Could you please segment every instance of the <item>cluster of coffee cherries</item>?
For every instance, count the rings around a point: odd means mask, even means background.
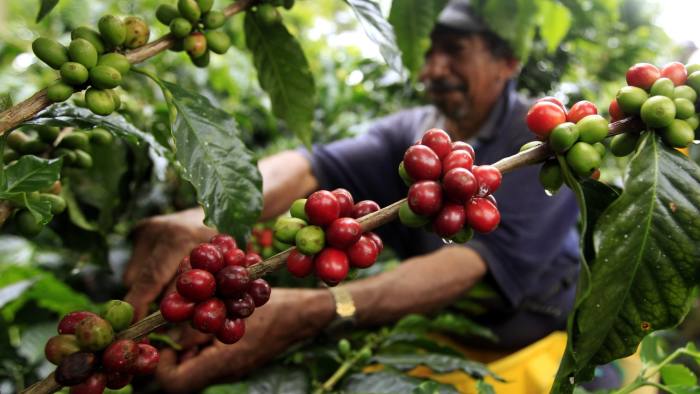
[[[700,91],[700,64],[685,65],[679,62],[672,62],[659,69],[655,65],[647,63],[638,63],[629,68],[626,74],[627,86],[621,88],[610,105],[609,110],[612,122],[631,116],[640,117],[648,130],[652,130],[660,134],[665,143],[674,148],[685,148],[695,139],[700,139],[700,122],[696,108]],[[617,156],[624,156],[634,152],[641,130],[629,131],[614,137],[611,142],[611,151]]]
[[[45,355],[48,360],[58,366],[55,372],[55,381],[64,386],[70,386],[70,394],[102,393],[106,388],[115,390],[123,388],[129,384],[134,375],[149,375],[155,372],[159,359],[159,354],[156,348],[148,344],[147,339],[136,341],[129,339],[115,339],[115,333],[129,327],[133,318],[133,307],[127,303],[116,299],[107,303],[101,315],[86,311],[77,311],[69,313],[60,320],[57,331],[59,335],[50,338],[45,347]]]
[[[283,251],[292,246],[288,244],[280,241],[274,237],[274,228],[275,220],[262,223],[257,223],[253,228],[251,233],[252,235],[246,245],[246,251],[250,253],[255,253],[259,255],[264,259],[269,258],[275,254]]]
[[[44,37],[37,38],[31,45],[35,55],[45,63],[60,72],[61,80],[47,88],[47,98],[54,103],[67,100],[73,93],[87,89],[85,96],[85,105],[94,113],[100,115],[108,115],[120,107],[121,101],[114,89],[122,84],[122,76],[130,70],[131,65],[127,58],[122,54],[123,50],[137,48],[147,43],[150,35],[149,27],[143,19],[133,16],[123,19],[113,15],[105,15],[98,22],[99,33],[87,27],[80,27],[72,31],[70,44],[67,48],[55,40]]]
[[[473,231],[487,233],[496,229],[500,221],[500,216],[495,199],[492,195],[500,185],[502,176],[498,169],[490,165],[474,166],[475,150],[467,143],[459,141],[452,142],[450,136],[443,130],[434,128],[427,131],[419,141],[407,149],[399,166],[399,175],[409,187],[407,201],[399,208],[399,218],[404,225],[416,228],[421,227],[434,232],[441,237],[460,243],[467,242],[473,235]]]
[[[171,49],[175,51],[180,51],[184,50],[188,53],[193,64],[198,67],[206,67],[210,61],[210,52],[223,55],[228,50],[231,44],[229,36],[225,32],[213,30],[220,28],[224,24],[226,17],[223,12],[211,9],[215,0],[178,0],[177,7],[163,3],[156,9],[156,18],[162,23],[169,26],[171,34],[178,39]]]
[[[606,148],[602,141],[608,136],[609,122],[599,114],[596,105],[586,100],[577,102],[568,109],[557,99],[553,97],[546,97],[536,101],[529,110],[526,119],[529,129],[541,139],[547,141],[551,149],[559,155],[564,155],[568,165],[576,175],[584,178],[589,177],[597,179],[600,173],[599,168],[606,152]],[[563,183],[563,178],[559,164],[556,159],[548,159],[541,168],[539,178],[546,191],[553,193],[557,191]],[[539,144],[538,140],[522,146],[521,151],[529,149]]]
[[[374,201],[366,200],[355,203],[351,193],[345,189],[340,188],[332,191],[322,190],[314,192],[306,199],[297,199],[290,209],[291,217],[279,217],[275,225],[274,238],[294,248],[287,259],[287,267],[290,273],[297,277],[305,277],[315,271],[317,277],[330,286],[335,286],[347,277],[350,268],[368,268],[374,264],[383,247],[383,242],[379,236],[371,232],[363,233],[360,223],[356,220],[380,209],[379,205]]]
[[[192,327],[204,333],[215,334],[218,340],[226,344],[232,344],[241,339],[245,331],[245,319],[253,313],[256,307],[264,305],[270,297],[271,289],[268,283],[262,279],[251,280],[247,268],[262,261],[259,255],[251,253],[247,254],[237,247],[235,239],[225,234],[216,234],[209,242],[198,245],[180,263],[176,280],[176,291],[168,294],[161,300],[160,311],[166,321],[173,322],[182,322],[191,320]]]

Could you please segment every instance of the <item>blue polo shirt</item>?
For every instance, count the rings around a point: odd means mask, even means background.
[[[566,316],[573,303],[578,265],[578,236],[575,228],[578,210],[573,193],[565,187],[554,197],[546,196],[538,180],[539,166],[529,166],[504,175],[501,186],[494,194],[502,218],[498,229],[488,234],[478,234],[465,245],[475,250],[487,264],[489,282],[494,283],[502,296],[503,302],[475,320],[490,327],[500,338],[496,348],[516,348],[526,345],[556,329],[564,329]],[[397,169],[406,149],[431,127],[442,127],[445,120],[435,107],[425,106],[402,111],[376,121],[367,132],[354,138],[314,146],[309,158],[313,172],[323,189],[343,187],[349,190],[357,201],[371,199],[385,206],[405,197],[408,189],[398,175]],[[476,150],[476,164],[489,164],[516,153],[525,142],[533,140],[533,135],[526,127],[525,116],[530,103],[517,94],[511,81],[504,90],[484,125],[470,142]],[[446,246],[437,235],[418,229],[410,229],[395,221],[377,230],[385,242],[403,258],[424,254]]]

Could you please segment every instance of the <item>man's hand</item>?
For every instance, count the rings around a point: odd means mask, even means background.
[[[333,319],[335,312],[334,302],[329,290],[289,289],[274,288],[268,303],[255,311],[253,315],[246,319],[246,333],[240,341],[232,345],[225,345],[215,340],[195,356],[186,350],[179,364],[175,352],[170,349],[163,350],[156,374],[159,383],[167,392],[194,392],[218,381],[240,377],[250,372],[276,356],[297,341],[314,336]],[[194,337],[191,329],[183,327],[181,342],[185,347],[198,343],[208,342],[208,338]]]
[[[132,256],[124,274],[124,283],[130,288],[124,300],[134,305],[136,319],[142,319],[147,312],[148,304],[157,298],[172,279],[182,258],[194,247],[198,244],[206,241],[214,235],[215,231],[203,225],[203,212],[199,207],[173,214],[153,217],[145,220],[138,225],[134,232],[134,246]]]

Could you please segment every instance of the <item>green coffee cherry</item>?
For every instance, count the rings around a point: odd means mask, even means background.
[[[527,151],[528,150],[539,146],[543,144],[543,142],[539,141],[532,141],[525,143],[519,150],[519,152]]]
[[[365,361],[369,360],[372,356],[372,351],[368,348],[363,348],[358,355],[360,361]]]
[[[421,216],[416,214],[411,210],[406,201],[404,201],[401,205],[399,209],[399,218],[402,224],[408,227],[414,228],[418,228],[423,226],[429,223],[430,219],[427,217]]]
[[[187,36],[184,40],[184,48],[192,58],[196,58],[204,55],[207,51],[207,44],[205,36],[201,33],[195,32]]]
[[[116,87],[120,85],[122,80],[122,76],[115,68],[108,66],[103,65],[99,65],[92,68],[89,72],[90,81],[92,85],[96,88],[101,89],[111,89]]]
[[[69,149],[65,148],[58,148],[52,152],[52,157],[56,158],[61,157],[63,158],[63,163],[69,166],[75,164],[77,160],[77,156],[75,152]]]
[[[57,195],[45,193],[40,194],[40,199],[44,200],[49,202],[51,206],[51,210],[52,214],[59,214],[63,212],[66,208],[66,201],[61,197]]]
[[[48,99],[53,103],[62,102],[68,99],[75,92],[74,88],[63,82],[57,82],[47,88],[46,94]]]
[[[296,233],[308,224],[304,220],[292,217],[280,217],[276,222],[274,228],[274,237],[279,240],[286,243],[292,243],[295,241]]]
[[[686,64],[686,66],[687,74],[690,75],[695,72],[698,71],[700,71],[700,63],[695,63],[693,64]]]
[[[111,47],[116,47],[122,45],[126,38],[126,28],[123,21],[120,18],[113,15],[105,15],[98,21],[98,28],[104,42]]]
[[[539,180],[545,191],[550,194],[554,194],[560,189],[563,184],[563,178],[561,169],[559,164],[556,159],[552,159],[544,162],[540,170],[539,175]]]
[[[675,87],[673,82],[668,78],[663,77],[656,80],[652,86],[650,90],[650,96],[664,96],[668,97],[672,99],[674,98],[674,89]]]
[[[260,254],[263,259],[267,259],[271,257],[275,254],[274,248],[271,246],[267,246],[269,247],[263,247]]]
[[[67,84],[74,86],[79,86],[85,83],[88,79],[89,74],[87,68],[80,63],[76,62],[65,62],[61,67],[60,71],[61,79]]]
[[[99,145],[106,145],[110,144],[113,140],[113,135],[105,129],[101,128],[95,128],[89,131],[89,138],[90,142]]]
[[[641,88],[633,86],[625,86],[618,91],[616,99],[620,108],[625,114],[630,115],[639,114],[643,103],[648,99],[648,94]]]
[[[52,68],[58,70],[63,64],[69,60],[68,51],[65,47],[56,41],[45,37],[39,37],[32,44],[32,49],[35,55],[41,60]]]
[[[196,67],[203,68],[208,66],[210,62],[210,53],[207,49],[203,55],[195,58],[195,57],[190,56],[190,58],[192,62]]]
[[[31,212],[27,210],[21,210],[17,212],[15,217],[18,230],[23,236],[28,237],[33,237],[40,233],[44,226],[40,222],[35,219]]]
[[[131,65],[127,58],[124,55],[114,52],[103,55],[99,57],[97,65],[109,66],[117,70],[122,75],[126,74],[130,69]]]
[[[128,328],[132,321],[134,316],[134,309],[132,305],[124,301],[118,300],[110,300],[105,306],[102,316],[106,321],[110,323],[113,329],[118,332]]]
[[[213,6],[214,0],[197,0],[197,5],[198,3],[199,8],[203,14],[209,12]]]
[[[298,199],[293,202],[293,203],[290,209],[290,213],[292,217],[298,218],[308,222],[308,218],[305,212],[305,206],[307,199]]]
[[[169,25],[171,33],[177,38],[184,38],[188,36],[192,30],[192,25],[187,19],[180,17],[176,17],[171,21]]]
[[[341,356],[346,357],[351,353],[352,348],[350,343],[347,339],[343,338],[338,342],[337,348],[338,346],[338,351]]]
[[[14,150],[10,149],[6,149],[3,153],[3,164],[7,164],[19,159],[21,156],[19,153]]]
[[[608,133],[608,121],[600,115],[594,114],[596,115],[589,115],[580,120],[577,124],[580,135],[580,140],[591,144],[604,140]]]
[[[13,130],[7,137],[6,142],[8,147],[16,151],[20,151],[21,147],[27,142],[31,140],[31,138],[21,130]]]
[[[132,16],[125,18],[124,22],[126,29],[126,36],[124,46],[127,48],[132,49],[140,47],[147,43],[150,35],[150,29],[144,20],[138,17]]]
[[[156,19],[161,23],[167,26],[176,18],[180,16],[180,14],[177,9],[169,4],[160,4],[156,10]]]
[[[203,24],[206,29],[216,29],[220,27],[225,23],[226,17],[221,11],[214,10],[207,13],[203,16]]]
[[[58,146],[70,149],[88,149],[89,145],[89,138],[87,134],[83,132],[77,132],[77,131],[66,135],[63,137]]]
[[[694,104],[697,100],[697,94],[695,90],[690,86],[685,85],[681,85],[674,88],[674,98],[684,98],[688,100]]]
[[[177,8],[182,16],[186,19],[193,23],[197,23],[201,16],[202,12],[196,0],[178,0]]]
[[[578,142],[566,153],[566,160],[569,165],[576,174],[582,177],[588,177],[600,166],[601,162],[600,156],[595,148],[590,144],[583,142]],[[659,98],[663,96],[655,96]]]
[[[61,129],[55,126],[46,126],[42,125],[37,127],[37,131],[40,139],[47,143],[53,143],[60,133]]]
[[[47,150],[49,145],[38,139],[30,139],[24,143],[19,147],[18,152],[24,155],[33,154],[38,154],[42,153]]]
[[[295,0],[283,0],[283,7],[288,10],[290,10],[293,6],[295,2]]]
[[[681,119],[687,119],[695,114],[695,105],[687,99],[683,98],[678,98],[673,100],[676,107],[676,118]]]
[[[570,149],[579,138],[579,128],[573,123],[567,121],[556,126],[551,132],[549,136],[549,145],[555,152],[562,153]]]
[[[670,98],[663,96],[654,96],[647,100],[641,107],[641,118],[646,125],[653,128],[659,128],[668,126],[672,122],[676,115],[676,110],[674,102]]]
[[[230,48],[231,42],[229,36],[225,33],[221,31],[206,31],[205,36],[208,49],[217,54],[224,54]]]
[[[684,120],[688,123],[693,130],[697,130],[699,125],[700,125],[700,119],[697,114],[693,114],[692,116]]]
[[[108,91],[112,97],[114,104],[114,110],[116,111],[120,109],[121,105],[121,99],[117,92],[116,93],[116,89],[110,89]]]
[[[295,238],[296,248],[302,253],[308,255],[313,255],[320,252],[325,245],[325,234],[322,228],[318,226],[307,226],[297,231]]]
[[[280,252],[288,249],[294,246],[293,244],[286,243],[279,240],[273,237],[273,241],[272,246],[275,252]]]
[[[473,236],[474,232],[472,228],[470,227],[463,227],[457,234],[453,235],[450,239],[454,242],[460,244],[468,242]]]
[[[94,46],[89,41],[79,38],[72,41],[69,46],[69,56],[72,61],[80,63],[88,69],[93,68],[97,63],[97,52]]]
[[[674,119],[669,125],[661,130],[661,134],[665,142],[669,145],[675,148],[683,148],[689,145],[694,140],[694,132],[690,125],[684,121],[679,119]]]
[[[71,32],[71,39],[75,40],[79,38],[85,39],[91,43],[99,55],[105,52],[105,45],[100,34],[96,31],[90,28],[82,26],[76,29]]]
[[[111,114],[114,110],[115,106],[112,96],[108,91],[94,88],[89,88],[85,94],[85,99],[87,106],[93,113],[104,116]]]
[[[414,182],[414,181],[407,172],[404,165],[403,161],[401,161],[398,168],[398,173],[400,177],[406,186],[411,186]]]
[[[109,322],[97,316],[89,316],[80,321],[75,327],[75,335],[82,350],[97,351],[103,349],[109,345],[114,338],[114,332],[112,327]]]
[[[78,149],[75,150],[76,159],[75,163],[77,167],[85,169],[90,168],[92,167],[93,163],[93,162],[92,158],[90,154],[82,150]]]
[[[604,157],[606,153],[606,149],[605,145],[601,142],[597,142],[591,145],[596,149],[596,150],[601,158],[603,158]]]
[[[58,335],[50,338],[46,343],[44,352],[47,360],[56,365],[60,365],[64,358],[71,354],[78,352],[80,349],[75,335]]]
[[[692,73],[689,72],[688,78],[687,76],[686,84],[692,88],[696,93],[700,93],[700,71],[695,71]]]

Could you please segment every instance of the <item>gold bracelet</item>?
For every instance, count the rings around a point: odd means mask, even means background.
[[[350,330],[356,326],[356,321],[355,317],[356,309],[354,302],[350,293],[345,287],[331,287],[329,289],[333,296],[335,301],[336,311],[335,319],[324,329],[325,334],[331,337],[334,337]]]

